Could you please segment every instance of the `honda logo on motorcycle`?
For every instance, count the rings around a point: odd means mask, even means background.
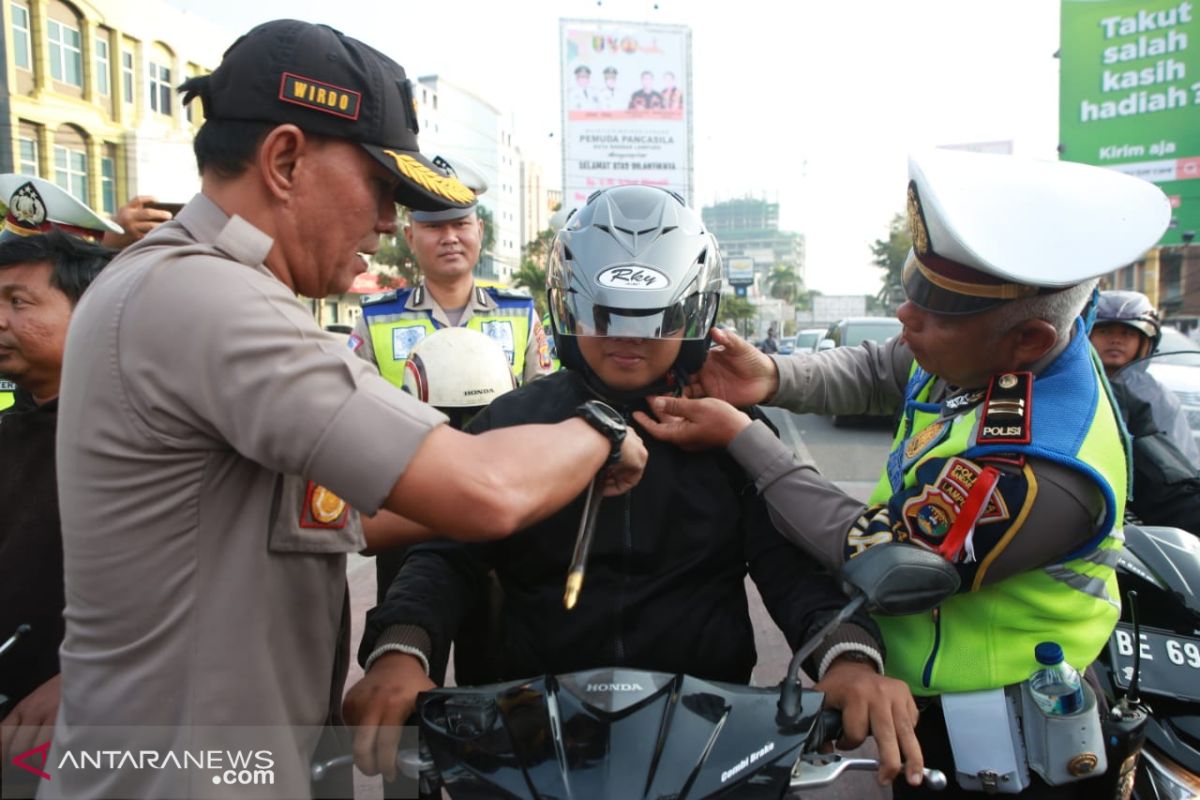
[[[598,683],[594,684],[587,684],[586,691],[590,693],[597,692],[623,692],[644,691],[643,687],[639,684],[633,683]]]

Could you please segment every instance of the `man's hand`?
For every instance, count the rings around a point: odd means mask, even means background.
[[[678,446],[682,449],[692,451],[726,447],[743,430],[753,422],[748,415],[724,401],[713,398],[693,399],[669,397],[655,397],[648,400],[657,420],[641,412],[634,412],[635,419],[651,436]]]
[[[631,428],[627,428],[620,452],[620,460],[605,471],[604,493],[605,497],[623,494],[633,488],[641,479],[648,457],[648,453],[640,436]]]
[[[61,679],[58,674],[41,685],[17,704],[0,725],[0,762],[6,761],[13,755],[28,751],[51,738],[60,700]]]
[[[695,397],[709,396],[724,400],[739,408],[765,402],[778,391],[779,379],[777,368],[773,360],[733,332],[714,328],[712,332],[712,338],[717,347],[710,349],[705,364],[688,388],[688,395]]]
[[[869,735],[874,735],[879,751],[880,767],[877,778],[881,785],[891,784],[903,767],[910,785],[917,786],[923,782],[923,757],[915,732],[918,716],[916,706],[908,687],[901,681],[879,675],[872,665],[839,659],[833,662],[822,680],[814,688],[825,693],[825,705],[842,711],[843,736],[837,746],[848,749],[856,747]]]
[[[418,692],[437,687],[426,675],[420,661],[411,655],[400,653],[388,653],[375,660],[367,674],[348,691],[343,702],[343,714],[347,723],[355,728],[353,747],[356,765],[364,774],[373,775],[381,773],[389,780],[395,779],[397,750],[400,742],[401,728],[414,710]]]
[[[104,233],[103,244],[110,248],[121,249],[139,240],[160,224],[173,218],[171,213],[161,209],[148,208],[147,204],[156,202],[154,197],[140,195],[133,198],[118,210],[113,220],[124,229],[123,235],[110,232]]]

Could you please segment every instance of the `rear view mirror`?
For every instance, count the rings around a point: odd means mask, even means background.
[[[839,577],[852,589],[847,593],[864,595],[868,610],[890,616],[898,616],[922,612],[933,608],[958,591],[960,580],[957,570],[940,555],[915,545],[898,543],[886,543],[872,547],[844,564]]]
[[[823,339],[817,344],[816,351],[819,352],[835,348],[836,344],[833,339],[826,338]]]

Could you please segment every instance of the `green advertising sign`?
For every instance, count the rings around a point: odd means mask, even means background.
[[[1182,232],[1200,229],[1200,15],[1187,0],[1061,0],[1060,154],[1063,159],[1117,169],[1155,182],[1171,199],[1174,219],[1161,244],[1180,244]]]

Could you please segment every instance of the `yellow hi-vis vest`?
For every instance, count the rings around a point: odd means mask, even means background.
[[[409,310],[404,307],[413,289],[405,289],[387,297],[384,302],[364,302],[363,313],[381,376],[398,387],[403,386],[405,365],[410,351],[420,339],[441,327],[426,310]],[[463,326],[484,333],[498,342],[508,358],[511,369],[518,383],[522,380],[531,327],[535,312],[532,298],[524,295],[513,295],[490,288],[476,287],[488,293],[496,304],[496,308],[474,313]]]
[[[1067,662],[1081,669],[1099,655],[1119,618],[1120,602],[1114,569],[1123,539],[1121,532],[1128,477],[1124,439],[1105,380],[1079,324],[1067,349],[1032,383],[1029,445],[976,445],[983,408],[979,405],[953,418],[945,435],[933,446],[898,465],[896,455],[906,453],[905,444],[941,418],[941,405],[927,402],[934,378],[917,368],[906,391],[905,415],[896,436],[890,461],[870,499],[871,504],[886,503],[895,492],[914,486],[917,467],[928,460],[1014,452],[1074,467],[1095,482],[1105,498],[1105,516],[1096,535],[1086,545],[1059,562],[982,587],[967,587],[933,611],[900,617],[877,616],[887,650],[886,673],[904,681],[917,696],[981,690],[1022,682],[1035,670],[1034,648],[1041,641],[1056,641],[1062,646]],[[1022,519],[1012,523],[1017,536]]]

